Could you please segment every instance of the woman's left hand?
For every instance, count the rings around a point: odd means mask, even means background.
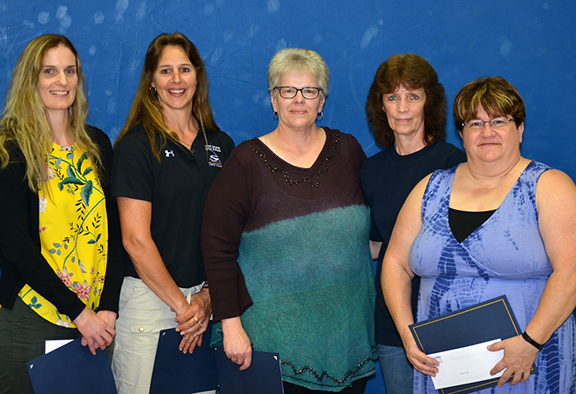
[[[503,374],[498,381],[498,386],[501,387],[512,377],[512,379],[509,384],[514,385],[520,382],[525,382],[529,378],[531,368],[537,357],[538,351],[535,347],[528,343],[520,336],[516,336],[493,344],[488,346],[488,350],[493,351],[504,350],[504,356],[500,362],[499,361],[489,373],[493,375],[505,369]]]
[[[181,351],[191,353],[196,345],[202,345],[202,334],[206,331],[212,311],[209,289],[205,288],[199,292],[191,296],[188,309],[182,314],[177,316],[175,320],[179,324],[176,328],[176,331],[181,333],[184,337],[181,342],[179,347]]]

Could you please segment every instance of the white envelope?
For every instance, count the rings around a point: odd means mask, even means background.
[[[441,363],[438,367],[439,372],[432,379],[436,390],[444,388],[477,382],[499,377],[503,374],[504,370],[495,375],[490,375],[490,370],[504,357],[504,350],[494,352],[488,351],[486,347],[502,339],[495,339],[483,343],[456,349],[430,354],[427,355]]]
[[[72,339],[65,339],[63,340],[46,340],[45,343],[45,354],[47,354],[54,350],[55,350],[73,341]]]

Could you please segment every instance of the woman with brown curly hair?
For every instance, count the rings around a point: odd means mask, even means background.
[[[361,169],[361,179],[365,197],[371,208],[372,226],[370,237],[373,258],[378,260],[376,282],[377,295],[376,302],[376,339],[379,348],[380,364],[388,394],[402,394],[411,392],[413,370],[407,359],[399,336],[385,303],[379,278],[382,270],[382,260],[399,211],[412,188],[425,176],[436,169],[449,168],[465,160],[465,153],[444,141],[447,111],[444,88],[438,81],[437,73],[426,60],[416,54],[392,55],[379,66],[368,95],[366,110],[369,125],[377,143],[387,148],[367,160]],[[412,302],[417,300],[419,279],[415,278],[413,285]]]

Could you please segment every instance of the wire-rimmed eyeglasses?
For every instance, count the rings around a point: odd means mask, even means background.
[[[299,91],[305,99],[316,99],[320,93],[323,89],[319,87],[304,87],[300,89],[290,86],[277,86],[272,89],[274,90],[278,90],[281,97],[287,99],[291,99],[295,97]]]
[[[478,130],[483,129],[485,124],[489,124],[491,128],[502,128],[506,126],[511,122],[515,120],[504,116],[499,116],[501,117],[496,117],[486,121],[477,118],[471,119],[466,120],[462,125],[464,127],[468,129],[474,130]]]

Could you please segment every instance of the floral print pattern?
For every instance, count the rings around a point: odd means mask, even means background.
[[[53,149],[49,158],[48,179],[39,192],[39,228],[42,254],[63,283],[72,291],[91,309],[97,310],[105,281],[108,241],[107,219],[104,194],[88,154],[77,150],[75,145],[63,148],[53,143]],[[56,307],[26,284],[19,294],[20,298],[45,319],[57,325],[67,327],[75,327],[69,317],[59,312]]]

